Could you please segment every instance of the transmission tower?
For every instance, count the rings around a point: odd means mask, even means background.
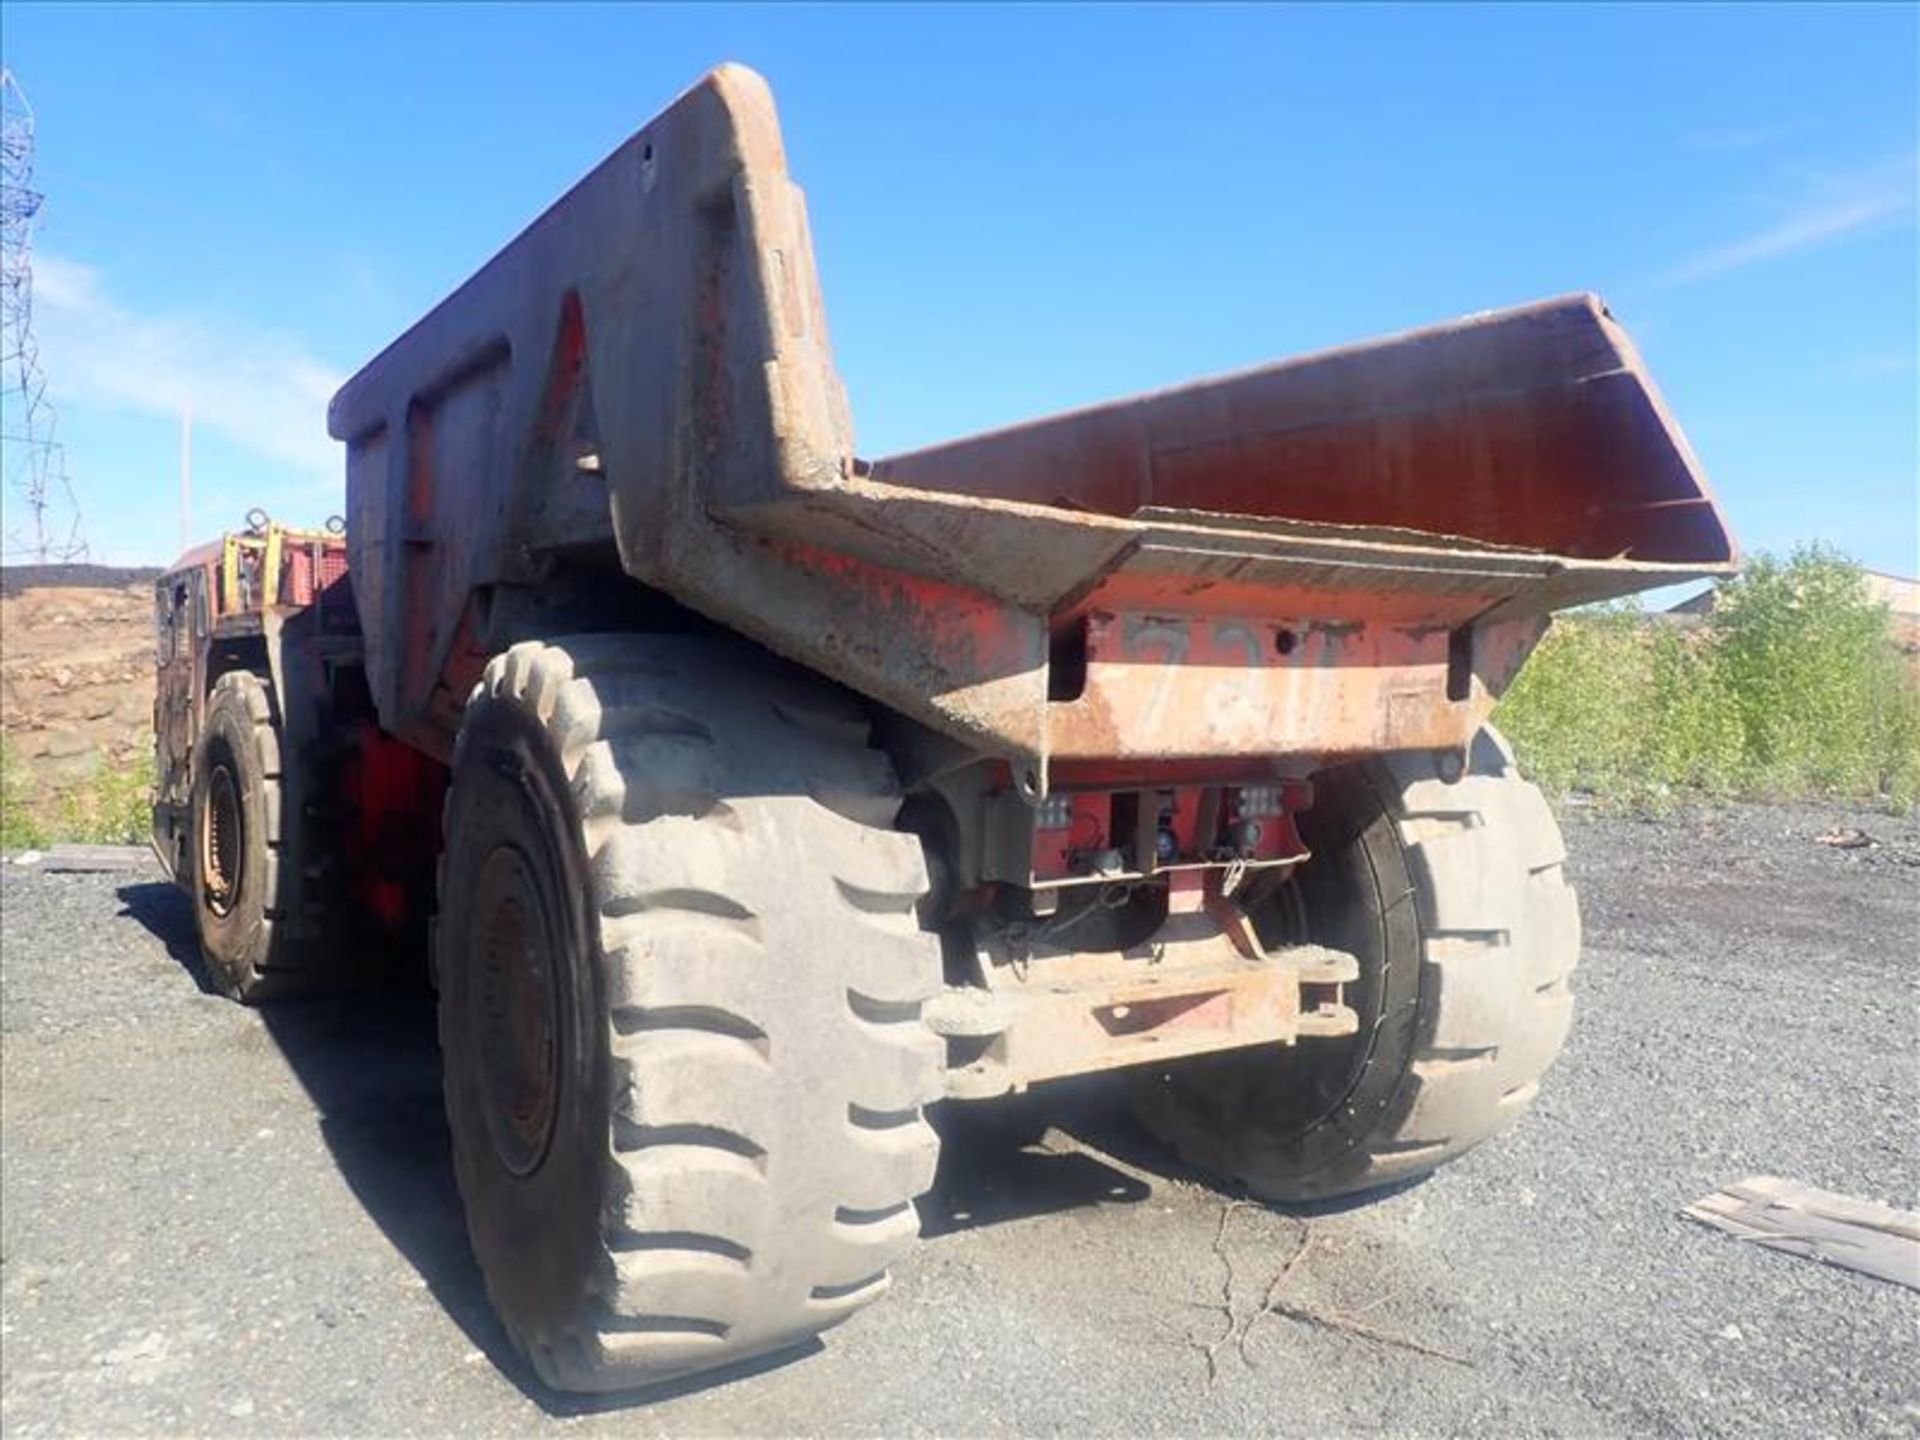
[[[7,556],[41,563],[83,560],[87,553],[79,507],[66,470],[64,450],[57,439],[57,414],[48,398],[33,330],[32,233],[44,196],[33,188],[35,122],[32,108],[9,70],[0,69],[0,448],[3,452],[8,496],[20,507],[5,535]]]

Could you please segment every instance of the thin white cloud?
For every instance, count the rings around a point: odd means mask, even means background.
[[[1820,186],[1818,194],[1777,222],[1746,237],[1697,254],[1669,270],[1662,278],[1666,284],[1685,284],[1716,277],[1737,270],[1876,232],[1912,213],[1915,195],[1915,167],[1911,156],[1897,165],[1882,167]]]
[[[1919,367],[1914,349],[1889,349],[1860,354],[1841,361],[1833,367],[1833,373],[1852,379],[1876,379],[1909,375]]]
[[[342,471],[341,451],[324,431],[327,401],[345,378],[290,339],[270,333],[230,329],[190,315],[136,314],[111,295],[96,268],[39,249],[34,256],[35,327],[53,401],[175,419],[190,405],[196,432],[208,430],[261,459],[337,488]]]
[[[1750,150],[1771,146],[1797,133],[1801,127],[1796,123],[1740,126],[1736,125],[1701,129],[1690,132],[1683,137],[1683,143],[1692,149],[1709,152],[1726,152]]]

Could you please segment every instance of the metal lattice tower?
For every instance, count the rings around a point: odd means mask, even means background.
[[[32,234],[44,197],[33,188],[35,113],[10,71],[0,69],[0,451],[4,452],[6,496],[11,503],[4,548],[8,557],[41,563],[78,561],[87,557],[79,507],[66,470],[64,450],[57,439],[57,414],[48,398],[33,331]]]

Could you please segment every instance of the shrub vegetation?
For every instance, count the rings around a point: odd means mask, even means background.
[[[0,851],[39,849],[57,842],[104,843],[144,843],[150,834],[151,757],[146,756],[122,768],[103,767],[87,777],[57,783],[36,778],[0,749]]]
[[[1678,794],[1793,799],[1818,794],[1861,798],[1911,810],[1920,794],[1920,664],[1895,644],[1885,607],[1869,601],[1860,568],[1828,548],[1799,548],[1787,559],[1761,554],[1721,588],[1716,607],[1698,630],[1655,622],[1634,603],[1575,612],[1558,619],[1494,715],[1533,777],[1554,791],[1582,790],[1635,803]]]

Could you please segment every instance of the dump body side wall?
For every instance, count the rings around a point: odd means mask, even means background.
[[[787,179],[770,97],[759,78],[732,66],[710,76],[622,146],[456,292],[354,378],[332,404],[330,430],[348,443],[349,528],[374,692],[384,723],[423,744],[444,748],[448,713],[464,701],[467,648],[486,627],[473,599],[491,585],[539,583],[538,553],[617,536],[627,570],[647,583],[699,595],[702,493],[759,494],[808,466],[837,466],[852,447],[845,402],[829,356],[802,204]]]

